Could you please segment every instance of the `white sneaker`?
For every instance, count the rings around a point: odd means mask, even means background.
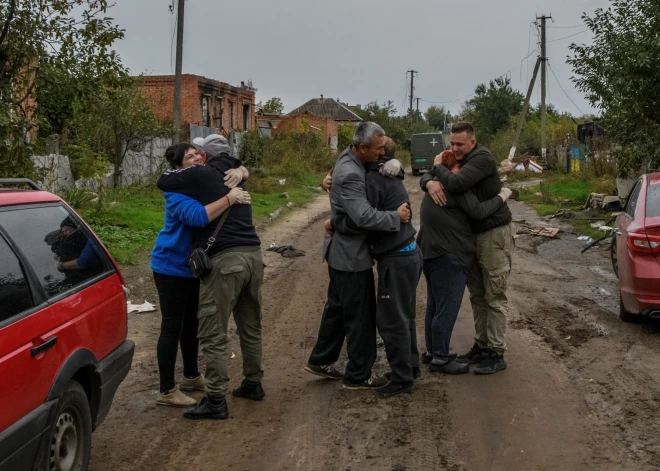
[[[191,407],[196,405],[198,401],[184,394],[180,391],[178,387],[175,387],[175,389],[171,390],[169,394],[163,394],[159,392],[156,399],[156,403],[159,405],[163,405],[175,407]]]

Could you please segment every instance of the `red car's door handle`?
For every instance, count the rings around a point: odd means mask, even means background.
[[[54,336],[47,340],[43,343],[30,349],[31,356],[36,356],[41,353],[51,348],[57,344],[57,338],[58,337]]]

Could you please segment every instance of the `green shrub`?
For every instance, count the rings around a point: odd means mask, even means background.
[[[97,198],[97,194],[93,192],[87,188],[72,188],[64,191],[61,196],[70,206],[76,209],[80,209],[81,208],[94,199]]]
[[[78,145],[70,144],[64,150],[64,154],[68,156],[74,180],[85,178],[90,178],[97,179],[105,175],[108,171],[110,163],[105,155],[95,152],[86,145]]]

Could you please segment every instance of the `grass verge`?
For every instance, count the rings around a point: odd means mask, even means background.
[[[77,210],[80,215],[92,228],[118,263],[128,265],[138,264],[144,254],[151,250],[158,232],[162,229],[164,217],[164,200],[161,191],[153,185],[105,190],[95,201],[87,203],[83,208]],[[295,178],[286,177],[284,184],[280,184],[277,176],[260,177],[256,175],[248,182],[252,197],[253,218],[257,224],[279,208],[285,207],[288,202],[293,202],[297,206],[302,206],[322,191],[319,186],[324,174],[299,174]],[[289,199],[282,195],[288,193]]]

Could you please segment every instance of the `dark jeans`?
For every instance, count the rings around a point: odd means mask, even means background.
[[[197,337],[198,323],[197,313],[199,298],[199,279],[165,275],[154,272],[154,278],[159,296],[162,317],[160,334],[157,347],[157,354],[160,377],[160,393],[167,393],[176,387],[174,376],[178,345],[180,344],[181,348],[185,377],[192,378],[199,376],[198,365],[198,350],[199,346]]]
[[[449,346],[452,333],[461,305],[467,281],[467,275],[457,257],[452,254],[446,254],[436,258],[424,260],[423,270],[427,283],[427,305],[425,321],[425,336],[427,353],[432,354],[434,359],[446,359],[449,353]]]
[[[332,364],[338,360],[345,336],[347,343],[348,362],[344,376],[344,382],[350,384],[358,384],[370,378],[372,368],[376,358],[376,326],[375,315],[376,307],[374,278],[372,269],[359,272],[348,272],[336,270],[329,267],[330,282],[328,288],[328,297],[324,310],[319,331],[317,342],[309,358],[309,364],[317,366]]]
[[[412,368],[419,365],[419,355],[417,344],[415,319],[416,313],[416,290],[422,271],[422,252],[418,249],[408,253],[394,252],[389,253],[378,260],[378,283],[376,317],[376,321],[379,333],[384,343],[387,359],[392,371],[391,382],[396,383],[413,383],[413,373]]]

